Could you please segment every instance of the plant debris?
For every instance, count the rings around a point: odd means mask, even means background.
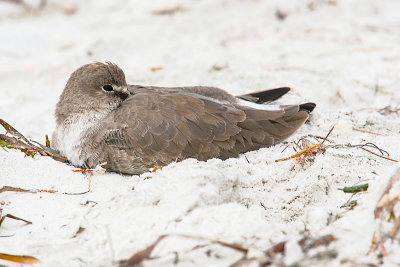
[[[0,188],[0,193],[6,192],[8,191],[17,192],[34,193],[44,192],[47,193],[55,193],[59,192],[57,190],[45,189],[38,189],[32,190],[19,188],[15,187],[7,186],[2,186],[4,187]]]
[[[360,132],[372,134],[382,136],[386,136],[386,135],[379,133],[374,132],[365,130],[363,129],[352,128],[353,131],[358,131]]]
[[[181,7],[183,6],[177,5],[177,6],[169,8],[156,9],[151,11],[151,14],[156,15],[174,15],[176,13],[185,11],[185,9]]]
[[[381,115],[387,115],[395,113],[398,114],[400,111],[400,107],[387,106],[381,109],[377,110]]]
[[[2,224],[6,217],[7,218],[8,218],[16,220],[22,221],[28,224],[32,224],[32,222],[15,216],[11,214],[7,214],[3,216],[2,215],[2,210],[0,207],[0,228]]]
[[[307,252],[312,249],[321,246],[327,246],[332,242],[336,240],[337,240],[336,237],[330,234],[315,238],[310,236],[306,236],[298,242],[301,247],[303,251],[303,252]]]
[[[40,260],[32,256],[20,255],[14,255],[10,254],[0,253],[0,259],[18,263],[27,264],[32,264],[39,263],[40,261]]]
[[[137,252],[130,258],[127,260],[120,262],[120,267],[131,267],[140,265],[143,261],[152,259],[151,254],[156,246],[164,239],[171,236],[175,236],[211,242],[237,251],[243,253],[243,257],[239,260],[231,265],[232,267],[246,266],[252,263],[258,263],[258,266],[267,266],[273,264],[276,256],[276,255],[285,253],[285,246],[288,241],[283,241],[275,244],[263,252],[263,256],[259,257],[246,258],[249,251],[248,249],[236,244],[232,244],[208,238],[182,234],[166,234],[158,237],[156,241],[144,249]],[[337,238],[332,235],[327,235],[315,238],[307,236],[298,241],[298,242],[304,253],[308,253],[308,251],[314,248],[322,246],[327,246]],[[337,253],[333,253],[336,258]]]
[[[33,157],[37,154],[44,156],[49,156],[54,159],[58,161],[64,162],[68,162],[68,160],[60,155],[54,150],[35,141],[30,141],[24,136],[20,133],[14,128],[2,119],[0,119],[0,125],[6,130],[6,134],[0,134],[0,146],[4,148],[20,150],[26,154],[24,155]],[[34,143],[38,144],[39,146],[32,144]],[[8,136],[7,134],[12,135]]]
[[[50,148],[50,141],[48,136],[46,133],[45,138],[45,143],[46,147]]]
[[[155,72],[163,69],[165,67],[161,66],[152,66],[154,67],[150,67],[150,70],[153,72]]]
[[[358,203],[357,200],[350,200],[346,201],[342,206],[341,204],[340,208],[345,208],[349,210],[351,210],[356,206],[357,206]]]
[[[399,192],[391,192],[394,184],[400,181],[400,168],[398,168],[394,174],[393,174],[389,180],[387,185],[378,202],[375,208],[374,213],[375,219],[381,216],[383,211],[383,210],[387,210],[390,213],[392,213],[395,205],[400,201],[400,196]]]
[[[353,193],[350,197],[344,204],[339,207],[342,208],[347,208],[349,210],[353,209],[358,203],[357,204],[357,200],[352,200],[352,198],[358,193]]]
[[[379,241],[376,237],[376,232],[374,232],[373,235],[371,242],[370,248],[366,255],[368,255],[373,251],[379,248],[380,248],[383,254],[383,255],[387,257],[388,255],[386,248],[384,244],[384,241],[380,240]]]
[[[394,188],[393,184],[398,184],[400,181],[400,169],[399,167],[391,177],[384,191],[375,208],[374,213],[375,219],[381,216],[384,209],[389,213],[389,217],[388,221],[391,221],[393,218],[394,224],[391,230],[390,229],[389,237],[392,238],[396,235],[400,226],[400,216],[396,216],[395,212],[394,210],[396,206],[400,201],[400,193],[398,189],[398,186]]]
[[[275,162],[284,161],[291,159],[296,158],[300,161],[304,161],[308,159],[316,156],[317,154],[324,153],[326,150],[325,146],[323,146],[324,143],[335,127],[333,126],[326,136],[327,137],[322,137],[323,141],[319,143],[313,143],[307,139],[305,138],[301,138],[297,143],[293,142],[301,151],[289,157],[279,159],[275,160]],[[296,148],[293,149],[297,152]]]
[[[294,146],[293,148],[297,153],[291,156],[284,158],[276,159],[275,162],[284,161],[289,160],[295,158],[299,161],[303,162],[306,160],[311,160],[317,155],[325,152],[329,148],[359,148],[372,154],[379,157],[395,162],[400,162],[396,160],[389,157],[389,154],[386,150],[382,149],[375,144],[370,142],[363,144],[351,145],[353,144],[340,144],[336,145],[332,144],[328,145],[324,145],[325,140],[332,143],[328,138],[334,128],[333,126],[326,136],[327,137],[323,137],[312,135],[308,136],[317,139],[321,139],[324,141],[317,143],[313,143],[305,137],[300,138],[297,142],[292,142],[297,147],[302,150],[298,152]],[[379,134],[377,133],[362,130],[358,130],[360,131],[369,133],[374,134]],[[371,148],[375,150],[381,154],[379,154],[374,152],[370,150]]]
[[[231,265],[233,266],[231,267],[248,266],[253,263],[258,263],[258,266],[267,266],[271,265],[276,266],[280,266],[283,264],[275,261],[278,254],[284,254],[287,241],[283,241],[274,245],[268,249],[263,252],[263,256],[259,257],[247,258],[243,258]],[[308,235],[298,241],[298,243],[303,253],[307,253],[311,250],[318,247],[323,246],[327,247],[329,244],[338,239],[334,236],[329,234],[319,237],[312,237]],[[337,256],[337,252],[332,250],[325,250],[320,252],[308,259],[316,258],[322,258],[327,257],[333,258]],[[305,266],[309,266],[306,263]],[[305,260],[308,260],[306,257]]]
[[[359,185],[344,187],[341,189],[338,190],[343,190],[344,193],[356,193],[364,191],[367,191],[369,185],[368,184],[368,183]]]
[[[34,190],[19,188],[8,186],[4,186],[1,188],[0,189],[0,193],[6,192],[9,191],[15,192],[32,193],[59,193],[67,195],[81,195],[90,192],[90,181],[89,183],[89,187],[87,191],[81,192],[76,192],[78,193],[72,192],[73,193],[65,192],[59,192],[58,190],[48,189],[36,189]]]
[[[398,162],[400,161],[393,159],[392,160],[389,156],[389,153],[385,150],[380,148],[376,145],[373,143],[368,142],[368,143],[356,145],[348,144],[342,145],[344,144],[337,145],[333,145],[329,147],[336,148],[352,148],[354,147],[359,148],[370,153],[374,155],[391,161]],[[365,148],[366,147],[371,148],[377,150],[381,155],[378,154],[370,150]]]
[[[84,174],[87,174],[92,175],[94,171],[95,172],[103,174],[107,171],[103,166],[104,166],[108,163],[106,162],[104,162],[98,165],[93,169],[75,169],[71,171],[76,172],[80,172]],[[89,189],[90,187],[90,178],[89,180]],[[90,189],[89,190],[90,192]]]
[[[129,267],[138,266],[142,261],[151,259],[150,255],[154,249],[161,241],[167,237],[174,236],[176,236],[186,238],[199,240],[203,241],[207,241],[224,246],[243,253],[247,254],[248,251],[249,250],[238,245],[226,243],[218,240],[215,240],[203,237],[189,235],[181,234],[165,234],[167,235],[162,235],[158,237],[156,241],[146,248],[137,252],[131,257],[128,260],[124,261],[120,261],[120,267]]]
[[[241,259],[231,265],[232,267],[247,266],[254,262],[258,263],[258,266],[267,266],[273,264],[275,259],[276,255],[281,254],[283,254],[285,250],[285,246],[287,242],[288,241],[283,241],[276,244],[275,244],[268,249],[264,251],[262,256],[258,257],[246,258],[247,254]]]
[[[378,231],[375,231],[372,237],[370,248],[367,255],[374,251],[380,249],[383,256],[388,256],[388,254],[384,244],[389,239],[393,239],[396,235],[400,227],[400,217],[395,214],[395,208],[398,208],[397,205],[400,201],[400,193],[399,189],[400,177],[400,168],[397,168],[394,174],[390,178],[386,187],[379,200],[378,201],[374,210],[374,216],[376,220],[381,219],[384,223],[378,224]],[[390,230],[383,226],[387,224],[393,220],[393,225]],[[385,218],[388,216],[388,219]]]
[[[149,259],[150,255],[154,249],[158,244],[160,242],[169,235],[160,235],[162,236],[158,237],[156,241],[152,244],[146,248],[137,252],[127,260],[125,261],[121,261],[119,266],[122,267],[126,267],[135,266],[142,262],[143,260],[148,259]]]

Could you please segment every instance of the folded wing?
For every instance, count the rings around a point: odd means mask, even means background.
[[[137,89],[134,94],[124,101],[121,107],[115,110],[105,118],[96,133],[95,143],[91,147],[91,157],[86,159],[87,166],[92,167],[103,162],[107,162],[106,169],[129,174],[141,173],[156,165],[166,165],[173,161],[188,158],[196,158],[200,160],[206,160],[212,158],[219,158],[224,159],[237,156],[241,153],[278,143],[289,136],[303,124],[308,117],[308,111],[300,111],[299,105],[285,106],[275,110],[269,110],[257,109],[228,102],[216,101],[209,97],[180,91]]]

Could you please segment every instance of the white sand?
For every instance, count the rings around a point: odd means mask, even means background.
[[[359,144],[371,142],[388,151],[392,159],[400,159],[400,120],[398,111],[383,115],[377,111],[385,107],[400,108],[400,2],[396,0],[338,0],[335,6],[327,1],[246,1],[242,0],[222,1],[91,1],[57,2],[49,0],[45,9],[32,15],[19,6],[0,2],[0,116],[28,137],[43,142],[45,133],[51,134],[55,125],[53,114],[56,102],[70,73],[82,64],[95,61],[111,61],[117,63],[126,73],[128,83],[165,86],[208,85],[221,87],[234,94],[282,86],[295,87],[293,94],[284,98],[283,102],[312,101],[318,105],[309,122],[287,141],[297,140],[305,134],[326,135],[332,126],[337,125],[329,138],[337,144]],[[282,144],[248,153],[236,159],[201,162],[191,159],[171,164],[160,171],[139,176],[125,176],[109,173],[91,176],[91,193],[75,196],[60,194],[3,192],[0,196],[3,215],[8,213],[33,221],[31,225],[9,219],[5,220],[0,229],[0,241],[0,253],[33,255],[41,260],[40,266],[111,266],[151,244],[161,235],[171,233],[190,234],[237,244],[250,249],[249,257],[259,256],[275,243],[288,240],[285,255],[278,254],[273,263],[327,266],[349,265],[378,264],[393,266],[400,264],[399,235],[384,243],[388,255],[383,256],[381,247],[367,255],[374,231],[388,233],[393,223],[384,223],[387,213],[380,219],[374,220],[374,208],[397,164],[370,154],[360,149],[330,149],[303,166],[294,160],[275,163],[275,159],[291,156],[294,151]],[[0,150],[0,187],[5,185],[29,189],[54,189],[63,192],[82,192],[87,190],[88,180],[83,174],[71,172],[75,168],[44,157],[29,158],[17,151]],[[151,254],[156,259],[143,262],[147,266],[163,266],[167,265],[228,266],[242,257],[242,253],[209,242],[175,237],[170,237],[161,242]],[[305,254],[297,243],[306,233],[316,238],[330,233],[338,239],[327,247],[321,246]],[[368,192],[355,195],[358,204],[352,211],[339,207],[351,197],[337,188],[369,182]],[[152,10],[182,6],[182,11],[171,15],[153,15]],[[338,256],[313,258],[318,252],[335,251]],[[289,16],[283,21],[277,19],[275,13],[278,8]],[[77,13],[66,15],[62,7],[77,7]],[[380,133],[384,136],[353,131],[352,127]],[[0,260],[0,264],[15,266],[19,265]],[[213,65],[225,67],[219,71],[212,70]],[[151,67],[163,67],[153,72]]]

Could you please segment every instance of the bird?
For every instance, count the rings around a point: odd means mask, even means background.
[[[80,67],[71,74],[55,108],[56,127],[53,133],[51,146],[61,155],[66,157],[72,165],[84,168],[94,168],[101,165],[108,171],[132,175],[148,172],[153,166],[165,166],[172,162],[193,158],[203,161],[213,158],[225,159],[239,156],[243,153],[274,145],[286,139],[305,123],[316,104],[311,102],[297,105],[279,105],[271,103],[290,91],[290,87],[283,87],[234,96],[222,89],[204,86],[180,87],[162,87],[135,85],[128,85],[123,71],[116,64],[109,62],[94,62]]]

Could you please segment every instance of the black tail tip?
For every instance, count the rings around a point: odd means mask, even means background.
[[[309,102],[311,103],[305,103],[300,105],[299,108],[300,106],[299,110],[302,111],[302,110],[307,112],[310,113],[313,111],[316,106],[316,104],[314,103]]]

